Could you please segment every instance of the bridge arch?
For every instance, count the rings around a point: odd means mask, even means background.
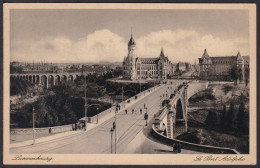
[[[74,79],[73,75],[69,75],[68,78],[68,80],[73,81]]]
[[[40,77],[41,83],[44,89],[47,89],[48,87],[48,77],[45,75],[43,75]]]
[[[52,86],[51,87],[55,85],[55,79],[53,75],[49,75],[48,78],[48,86]]]
[[[61,79],[60,75],[56,75],[55,78],[55,85],[59,85],[61,81]]]
[[[30,82],[33,82],[32,75],[28,75],[30,76],[28,77]]]
[[[176,103],[176,119],[184,119],[183,105],[182,104],[181,99],[178,99]]]
[[[61,78],[61,80],[62,82],[67,81],[67,76],[66,75],[62,75]]]
[[[40,81],[41,79],[39,75],[36,75],[36,83],[39,84],[42,82]]]
[[[36,75],[33,75],[32,78],[32,82],[35,83],[36,83]]]

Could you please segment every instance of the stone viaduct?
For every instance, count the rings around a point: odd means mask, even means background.
[[[157,115],[155,117],[155,127],[157,131],[172,139],[185,132],[187,132],[188,128],[188,115],[187,111],[188,99],[195,93],[205,89],[205,84],[201,83],[184,82],[176,88],[173,94],[170,95],[169,102],[168,104],[161,108]]]
[[[11,79],[12,78],[15,78],[27,80],[31,81],[31,82],[36,84],[40,84],[46,89],[50,87],[51,86],[57,85],[64,81],[68,81],[68,80],[72,81],[80,77],[80,76],[84,76],[85,77],[90,74],[93,74],[93,72],[85,73],[87,72],[77,72],[75,73],[34,73],[16,74],[10,74]]]

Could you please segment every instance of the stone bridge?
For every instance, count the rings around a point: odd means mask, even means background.
[[[94,73],[92,72],[87,73],[85,72],[76,72],[74,73],[34,73],[16,74],[10,74],[11,79],[12,78],[15,78],[27,80],[31,81],[33,83],[37,84],[41,84],[45,89],[50,87],[51,86],[57,85],[64,81],[68,81],[68,80],[72,81],[82,76],[86,77],[88,75]]]
[[[174,93],[170,95],[169,102],[168,104],[161,108],[157,115],[155,117],[155,127],[157,131],[166,136],[172,139],[185,132],[187,132],[188,128],[188,116],[187,111],[188,99],[194,94],[200,91],[205,89],[205,83],[201,83],[183,82],[184,83],[180,85],[175,89]]]

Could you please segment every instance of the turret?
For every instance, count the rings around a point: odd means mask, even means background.
[[[204,52],[202,58],[209,58],[209,56],[206,49],[204,49]]]
[[[239,51],[238,50],[237,59],[237,66],[239,70],[240,81],[241,79],[243,82],[244,78],[244,60]]]
[[[131,76],[130,74],[132,80],[136,79],[136,65],[135,67],[136,61],[136,44],[132,35],[132,34],[131,32],[131,37],[128,43],[128,58],[131,74]]]
[[[243,59],[239,51],[238,50],[237,59],[238,61],[242,61]]]
[[[161,50],[160,57],[164,58],[165,56],[163,50],[163,48],[161,48]]]

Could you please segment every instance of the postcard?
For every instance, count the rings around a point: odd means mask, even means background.
[[[256,165],[256,129],[256,71],[256,4],[202,4],[138,3],[124,4],[95,3],[65,4],[47,3],[41,4],[5,3],[4,8],[4,103],[3,117],[4,121],[4,164],[21,165],[178,165]]]

